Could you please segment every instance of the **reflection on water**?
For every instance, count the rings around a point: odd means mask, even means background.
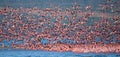
[[[107,54],[101,53],[97,54],[91,53],[84,53],[80,54],[71,52],[52,52],[39,50],[34,51],[36,50],[32,51],[34,50],[23,50],[9,49],[0,49],[0,57],[120,57],[120,54],[110,53],[105,53]]]

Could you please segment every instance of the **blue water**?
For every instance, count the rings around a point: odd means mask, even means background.
[[[120,57],[120,54],[110,53],[101,53],[97,54],[93,53],[80,53],[66,52],[53,52],[38,50],[24,50],[10,49],[0,49],[0,57]]]
[[[31,8],[32,7],[44,8],[49,7],[53,7],[53,8],[55,7],[51,5],[53,5],[57,6],[61,8],[67,8],[65,7],[70,8],[74,2],[78,2],[76,3],[82,7],[80,8],[84,10],[84,7],[88,6],[86,5],[90,5],[93,7],[91,8],[95,8],[93,9],[94,11],[97,7],[98,9],[98,4],[106,2],[106,0],[99,0],[101,1],[95,0],[33,0],[35,1],[31,0],[0,0],[0,7],[4,7],[9,6],[14,8],[23,7]],[[111,0],[114,1],[118,1],[116,0]]]

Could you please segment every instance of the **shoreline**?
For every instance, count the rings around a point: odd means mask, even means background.
[[[120,45],[118,44],[81,44],[77,45],[79,44],[74,45],[62,44],[56,44],[52,45],[36,45],[26,46],[22,46],[18,45],[20,46],[17,45],[12,48],[18,49],[29,50],[42,50],[49,51],[62,52],[68,52],[68,51],[76,53],[120,53]]]

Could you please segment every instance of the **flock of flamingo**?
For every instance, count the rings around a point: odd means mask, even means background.
[[[77,3],[73,3],[73,6],[70,8],[61,9],[60,7],[48,8],[41,9],[36,7],[30,8],[18,7],[20,8],[5,7],[1,7],[0,10],[0,15],[2,15],[4,19],[0,19],[0,42],[4,41],[5,39],[7,42],[11,42],[10,46],[8,47],[19,49],[41,50],[53,51],[57,51],[61,52],[65,51],[69,51],[81,53],[92,52],[98,53],[99,52],[113,52],[120,53],[120,11],[120,6],[115,6],[116,4],[120,4],[120,2],[112,2],[111,0],[107,0],[105,3],[98,5],[99,7],[100,12],[95,11],[91,11],[92,7],[93,6],[89,5],[85,7],[85,11],[80,10],[80,6],[77,5]],[[1,46],[1,48],[5,48],[4,42]],[[105,11],[109,9],[110,13],[109,13]]]

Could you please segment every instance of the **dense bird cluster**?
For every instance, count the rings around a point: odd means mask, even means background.
[[[67,51],[72,50],[70,51],[85,52],[97,52],[96,49],[101,51],[97,51],[99,52],[120,52],[120,17],[119,13],[120,7],[116,10],[113,8],[115,8],[114,4],[109,4],[110,1],[107,1],[107,3],[98,5],[100,6],[99,10],[101,10],[101,12],[91,11],[92,7],[92,6],[89,5],[85,7],[86,11],[84,11],[80,10],[80,5],[79,7],[76,3],[71,7],[73,8],[67,8],[63,10],[63,9],[57,7],[53,8],[49,8],[41,9],[36,7],[32,8],[22,8],[24,7],[16,8],[7,7],[5,8],[0,8],[0,15],[4,17],[1,19],[0,20],[0,42],[4,41],[11,42],[10,46],[9,47],[15,48],[32,49],[36,50],[41,49],[48,50],[63,51]],[[110,10],[112,14],[111,14],[105,11],[108,9],[110,9]],[[83,47],[83,50],[80,50],[82,49]],[[104,49],[104,50],[101,49],[105,48]],[[81,49],[79,50],[80,47]],[[95,48],[96,47],[98,48]]]

